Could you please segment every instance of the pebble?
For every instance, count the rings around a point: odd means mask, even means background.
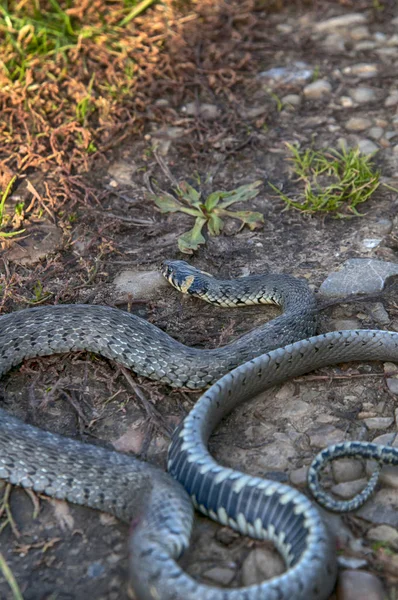
[[[370,34],[369,30],[367,26],[357,26],[359,27],[355,27],[350,31],[350,35],[351,39],[358,41],[361,40],[368,38]]]
[[[364,468],[360,461],[354,459],[346,458],[341,458],[343,459],[332,461],[332,470],[334,478],[336,482],[341,483],[352,481],[360,479],[364,472]]]
[[[320,449],[333,444],[341,442],[344,440],[344,433],[332,425],[328,424],[322,424],[318,427],[314,427],[306,433],[309,437],[311,446]]]
[[[332,87],[329,81],[320,79],[321,80],[311,83],[304,87],[303,92],[307,99],[320,99],[323,97],[327,96],[331,93]]]
[[[379,579],[374,575],[365,571],[353,570],[344,570],[339,574],[337,586],[337,600],[385,600],[385,591]]]
[[[358,63],[358,64],[347,67],[343,69],[343,74],[350,75],[358,77],[362,79],[369,79],[378,76],[378,67],[376,64],[368,63]]]
[[[369,529],[366,535],[367,539],[374,541],[379,541],[384,542],[388,544],[394,545],[398,544],[398,530],[388,525],[379,525]]]
[[[183,112],[189,116],[201,117],[206,120],[214,120],[218,118],[220,114],[220,112],[217,106],[213,104],[205,103],[200,103],[192,102],[185,105],[182,109]]]
[[[345,127],[348,131],[363,131],[370,128],[372,126],[372,122],[370,119],[362,117],[352,117],[346,122]]]
[[[387,386],[390,391],[391,392],[396,395],[398,395],[398,379],[396,378],[388,378],[386,381]]]
[[[393,91],[387,98],[384,103],[385,107],[389,107],[396,106],[398,105],[398,91]]]
[[[379,147],[372,141],[368,139],[361,139],[358,143],[358,148],[361,153],[367,155],[373,154],[379,150]]]
[[[354,329],[358,329],[361,328],[361,324],[359,320],[355,319],[335,319],[337,320],[333,320],[332,324],[333,330],[338,331]]]
[[[308,472],[308,467],[304,466],[290,472],[290,481],[292,485],[297,487],[301,487],[306,485]]]
[[[203,577],[217,584],[227,586],[231,583],[235,576],[235,571],[226,567],[213,567],[203,573]]]
[[[278,83],[289,84],[295,84],[304,83],[313,77],[314,69],[306,63],[301,61],[297,61],[286,67],[274,67],[266,71],[260,72],[258,76],[260,78],[272,80]]]
[[[362,491],[366,487],[367,481],[366,477],[361,479],[352,481],[346,481],[333,486],[332,489],[333,494],[340,497],[344,499],[348,499],[352,498]]]
[[[378,97],[374,89],[366,87],[358,87],[350,90],[350,95],[354,101],[360,104],[363,104],[374,101]]]
[[[373,417],[375,418],[370,418],[364,419],[364,422],[368,429],[373,430],[377,430],[386,429],[391,426],[394,421],[393,417]]]
[[[113,281],[116,293],[125,296],[131,295],[133,299],[149,299],[153,298],[155,292],[157,292],[162,288],[167,287],[168,283],[159,271],[132,271],[128,270],[118,274]]]
[[[368,132],[368,135],[372,138],[376,140],[378,140],[383,136],[384,130],[380,127],[371,127]]]
[[[330,298],[335,297],[344,297],[353,294],[374,294],[383,290],[385,284],[388,278],[398,274],[398,264],[390,262],[373,259],[352,258],[346,261],[341,267],[339,271],[331,273],[320,286],[319,292],[322,296]]]
[[[33,265],[43,259],[47,256],[53,254],[62,248],[62,241],[63,237],[61,229],[52,223],[47,221],[43,218],[40,222],[30,224],[29,229],[29,235],[17,238],[17,243],[11,245],[8,250],[4,252],[4,257],[13,262],[26,266]]]
[[[284,105],[289,104],[293,106],[299,106],[301,103],[301,98],[299,95],[295,94],[289,94],[281,98]]]
[[[265,580],[282,574],[285,570],[284,562],[278,553],[272,549],[262,548],[257,548],[252,550],[244,561],[242,567],[242,581],[244,586],[254,585],[260,583]]]
[[[111,164],[108,169],[108,173],[118,185],[131,185],[132,179],[138,168],[138,166],[132,162],[122,161],[118,161]],[[116,187],[114,184],[112,187]]]
[[[383,326],[387,326],[390,322],[390,318],[387,312],[382,303],[378,302],[370,309],[370,313],[373,318],[379,325]]]
[[[331,18],[320,22],[314,26],[315,31],[320,32],[330,31],[339,28],[349,28],[355,25],[366,23],[367,19],[365,15],[361,13],[346,13],[346,14],[336,17]]]
[[[337,562],[340,567],[347,569],[358,569],[363,568],[367,566],[368,562],[366,559],[362,559],[349,556],[339,555],[337,558]]]

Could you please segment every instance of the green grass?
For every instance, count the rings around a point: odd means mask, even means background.
[[[174,190],[175,195],[164,192],[158,194],[150,194],[149,198],[153,201],[162,213],[182,212],[196,218],[193,227],[178,238],[178,246],[181,252],[191,254],[207,241],[202,232],[206,224],[209,236],[216,236],[220,234],[224,226],[223,218],[228,217],[242,221],[240,230],[246,225],[252,230],[260,227],[264,221],[263,215],[259,212],[245,211],[230,211],[226,209],[233,204],[240,202],[245,202],[256,197],[259,192],[258,188],[263,181],[256,181],[228,192],[224,191],[215,191],[203,199],[200,192],[183,180]],[[201,178],[197,177],[199,186]]]
[[[358,149],[343,149],[339,151],[331,149],[319,150],[309,149],[302,151],[292,144],[286,144],[292,155],[293,171],[304,188],[295,199],[290,198],[269,182],[270,186],[288,206],[305,213],[313,214],[318,213],[330,213],[339,218],[346,218],[352,216],[361,216],[357,209],[359,205],[367,201],[380,185],[380,172],[373,167],[372,156],[361,154]]]
[[[4,226],[8,224],[9,219],[9,215],[7,215],[5,208],[5,203],[11,192],[15,181],[18,177],[14,176],[7,185],[5,190],[2,194],[0,200],[0,238],[9,238],[17,236],[25,231],[24,229],[18,231],[8,232],[3,231]],[[15,211],[17,215],[20,215],[23,209],[23,205],[20,203],[15,206]]]
[[[106,35],[110,38],[157,1],[155,0],[145,0],[141,2],[136,1],[125,3],[125,10],[120,15],[120,20],[116,25],[108,26],[103,18],[103,24],[85,25],[78,19],[69,14],[69,9],[75,8],[76,3],[71,0],[65,0],[61,3],[56,0],[33,0],[17,3],[12,0],[4,0],[0,6],[0,42],[1,55],[0,64],[9,80],[24,82],[28,69],[33,66],[37,57],[44,56],[50,58],[62,55],[67,62],[67,52],[75,47],[85,39],[98,39]]]

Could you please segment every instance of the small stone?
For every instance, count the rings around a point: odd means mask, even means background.
[[[383,32],[375,32],[373,36],[376,41],[379,42],[383,43],[386,41],[387,37],[387,35]]]
[[[342,483],[354,481],[359,479],[363,476],[364,472],[364,468],[360,461],[348,458],[341,458],[343,459],[336,460],[332,462],[332,470],[334,478],[338,483]]]
[[[320,426],[312,428],[312,430],[308,431],[307,434],[309,437],[311,446],[317,448],[323,448],[330,445],[344,441],[344,433],[332,425],[328,424],[321,424]]]
[[[292,33],[293,29],[294,29],[292,25],[281,23],[276,26],[277,31],[282,32],[280,33],[287,34]]]
[[[383,365],[383,369],[385,374],[390,375],[394,375],[398,374],[398,364],[390,362],[385,362]]]
[[[365,250],[371,250],[379,246],[383,239],[379,238],[364,238],[366,239],[362,240],[361,244]]]
[[[303,92],[305,96],[309,99],[319,99],[323,97],[327,96],[331,93],[332,87],[329,81],[325,80],[318,80],[318,81],[311,83],[304,87]]]
[[[371,127],[368,132],[368,134],[372,139],[379,140],[383,135],[384,131],[382,128],[378,127]]]
[[[339,574],[337,586],[337,600],[384,600],[385,596],[385,591],[381,582],[375,575],[364,571],[354,570],[344,570]]]
[[[350,94],[354,101],[360,104],[363,104],[374,101],[377,97],[376,91],[371,88],[365,87],[358,87],[350,90]]]
[[[373,430],[377,430],[386,429],[391,426],[394,421],[393,417],[376,417],[372,418],[364,419],[364,422],[368,429]]]
[[[358,148],[361,153],[367,155],[373,154],[379,150],[379,148],[375,143],[368,139],[361,139],[358,143]]]
[[[307,481],[308,469],[308,467],[304,466],[302,467],[294,470],[290,472],[290,481],[292,485],[299,487],[305,486]]]
[[[56,253],[62,246],[62,230],[51,222],[48,222],[43,219],[36,223],[33,223],[27,227],[24,236],[16,239],[17,243],[11,245],[10,248],[3,253],[5,258],[12,262],[26,266],[34,264],[38,262],[47,256]]]
[[[376,49],[378,45],[377,42],[372,41],[368,40],[364,40],[366,41],[362,41],[358,42],[355,46],[355,50],[358,52],[363,51],[373,50]]]
[[[277,83],[290,84],[292,83],[297,84],[302,84],[309,80],[313,77],[314,69],[306,63],[301,61],[297,61],[286,67],[274,67],[268,70],[259,73],[258,77],[262,79],[268,79]]]
[[[352,117],[346,122],[345,127],[348,131],[362,131],[368,129],[372,126],[372,122],[370,119],[361,117]]]
[[[353,28],[350,32],[350,36],[353,40],[357,41],[362,40],[367,38],[370,34],[369,30],[367,26],[360,26]]]
[[[398,90],[390,93],[390,94],[385,101],[384,105],[387,107],[397,106],[398,104]]]
[[[330,274],[320,287],[320,295],[327,297],[344,297],[351,294],[373,294],[382,291],[386,282],[391,276],[398,275],[398,265],[395,263],[372,259],[358,259],[354,258],[348,260],[344,263],[339,271]]]
[[[323,40],[322,44],[325,49],[336,52],[344,52],[346,49],[346,41],[345,36],[335,33],[329,35]]]
[[[254,585],[271,578],[282,574],[285,570],[285,566],[283,561],[279,554],[274,549],[259,548],[252,550],[244,561],[242,567],[242,581],[244,586]]]
[[[378,542],[383,542],[389,544],[398,544],[398,531],[397,529],[387,525],[379,525],[368,530],[366,537],[370,540]]]
[[[122,161],[118,161],[111,164],[108,169],[108,173],[118,185],[131,185],[132,179],[138,168],[138,166],[132,162]]]
[[[333,320],[332,324],[333,330],[338,331],[356,329],[360,329],[361,325],[360,321],[355,319],[335,319],[337,320]]]
[[[398,379],[396,378],[388,378],[386,381],[387,386],[391,393],[398,395]]]
[[[351,97],[345,96],[341,96],[340,98],[340,102],[343,107],[346,108],[352,108],[354,105],[353,99]]]
[[[162,288],[167,287],[167,282],[159,271],[123,271],[114,279],[113,284],[115,286],[117,294],[131,295],[133,299],[150,299],[154,297],[154,294]]]
[[[217,584],[226,586],[229,585],[235,576],[235,571],[231,569],[224,567],[213,567],[203,573],[203,577]]]
[[[212,104],[206,103],[200,103],[192,102],[185,105],[182,110],[188,115],[191,116],[200,117],[206,120],[214,120],[218,118],[220,114],[218,107]]]
[[[331,18],[321,22],[315,25],[314,29],[318,32],[322,32],[329,31],[339,28],[350,28],[355,25],[366,23],[367,19],[365,15],[360,13],[348,13],[341,16]]]
[[[343,482],[333,486],[332,489],[333,494],[340,497],[344,499],[348,499],[352,498],[362,491],[366,487],[367,481],[366,477],[358,480],[353,481],[349,481]]]
[[[383,304],[378,302],[371,308],[370,313],[373,318],[377,321],[377,323],[383,326],[387,326],[390,322],[390,318],[386,310],[383,305]]]
[[[358,63],[358,64],[347,67],[342,70],[344,74],[356,76],[362,79],[369,79],[378,76],[378,67],[376,64],[366,63]]]
[[[337,557],[337,562],[340,568],[341,567],[347,569],[358,569],[366,567],[368,563],[365,559],[363,559],[341,555]]]
[[[301,103],[301,98],[299,95],[295,94],[289,94],[281,98],[284,105],[291,104],[289,105],[295,106],[299,106]]]

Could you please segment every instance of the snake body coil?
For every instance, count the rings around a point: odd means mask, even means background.
[[[132,585],[139,600],[324,600],[329,596],[335,580],[336,564],[332,544],[317,510],[306,497],[286,485],[253,477],[218,465],[208,453],[207,441],[216,424],[237,405],[270,386],[320,367],[350,360],[398,360],[398,334],[373,331],[334,332],[293,342],[312,335],[316,326],[314,300],[305,284],[286,275],[245,278],[222,284],[179,261],[165,264],[164,274],[177,288],[225,306],[235,299],[235,305],[259,302],[281,303],[286,311],[281,317],[225,346],[214,350],[199,350],[183,346],[149,323],[131,315],[105,307],[76,305],[34,308],[0,317],[0,375],[25,358],[74,350],[90,350],[130,367],[139,374],[177,386],[182,385],[197,389],[215,381],[174,434],[168,461],[169,472],[185,486],[189,495],[168,475],[129,456],[84,444],[28,426],[1,410],[0,419],[0,477],[21,486],[113,513],[118,517],[135,523],[130,541]],[[176,560],[188,545],[192,522],[190,495],[197,507],[210,517],[258,539],[271,538],[282,553],[288,569],[284,574],[258,585],[230,590],[212,588],[198,583],[182,571]],[[310,472],[310,484],[318,490],[317,471],[334,453],[321,456]],[[398,451],[378,452],[377,460],[398,464]],[[337,450],[343,454],[351,451],[348,443]]]

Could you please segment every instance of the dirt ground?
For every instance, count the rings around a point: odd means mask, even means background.
[[[264,227],[255,231],[241,230],[230,220],[223,235],[211,239],[189,260],[195,266],[224,278],[264,272],[283,272],[307,278],[315,292],[327,275],[352,257],[369,257],[398,262],[397,194],[383,186],[363,208],[364,217],[340,220],[288,210],[267,184],[267,179],[291,195],[298,188],[290,172],[285,142],[300,142],[301,146],[335,147],[337,138],[347,135],[343,124],[351,116],[364,115],[374,121],[391,121],[397,107],[387,108],[377,99],[369,104],[345,108],[338,100],[360,81],[343,75],[345,67],[359,63],[377,63],[378,76],[362,83],[386,92],[394,87],[397,64],[369,51],[361,54],[348,44],[346,51],[328,51],[313,34],[315,24],[334,16],[363,11],[370,31],[393,35],[392,19],[398,17],[398,7],[391,1],[380,11],[368,9],[369,3],[318,2],[318,6],[291,6],[272,13],[258,6],[240,15],[221,10],[216,22],[221,36],[206,47],[206,54],[197,46],[197,70],[187,95],[178,99],[167,84],[149,106],[144,134],[128,136],[119,147],[94,159],[90,172],[75,178],[76,193],[86,199],[68,208],[68,219],[44,216],[27,224],[27,238],[11,241],[2,253],[10,293],[3,295],[2,311],[7,312],[27,306],[26,298],[48,303],[61,302],[107,303],[145,318],[185,344],[200,347],[216,347],[278,314],[276,310],[249,308],[225,311],[182,296],[171,288],[158,288],[149,299],[119,297],[112,282],[123,271],[154,271],[164,259],[182,259],[175,239],[193,224],[188,216],[177,213],[162,216],[145,196],[149,174],[166,190],[171,187],[156,157],[160,154],[177,180],[193,181],[194,171],[211,176],[210,189],[232,189],[259,179],[265,181],[258,196],[250,202],[250,209],[264,213]],[[82,353],[30,360],[1,380],[0,393],[6,410],[37,426],[93,443],[137,451],[142,458],[164,466],[170,431],[188,411],[199,395],[178,391],[134,377],[149,402],[146,409],[116,363]],[[328,369],[268,392],[236,411],[212,437],[211,448],[219,461],[249,473],[289,482],[323,445],[317,440],[374,438],[357,416],[371,407],[375,416],[394,416],[396,397],[387,389],[381,365],[350,365],[346,368]],[[118,599],[133,598],[127,587],[127,527],[105,514],[12,489],[9,502],[17,531],[8,525],[1,532],[1,549],[26,600]],[[237,585],[265,577],[257,563],[259,556],[272,556],[269,546],[244,539],[198,516],[191,550],[183,562],[188,571],[207,583]],[[293,110],[279,108],[259,73],[278,66],[292,64],[302,60],[332,82],[333,91],[327,98],[307,99]],[[382,580],[388,599],[397,598],[396,555],[376,551],[365,539],[372,522],[352,514],[340,519],[339,526],[348,534],[340,540],[339,553],[367,562],[367,570]],[[340,305],[321,314],[320,331],[335,329],[339,320],[356,320],[360,327],[382,328],[374,314],[375,302]],[[234,75],[222,50],[231,41],[222,37],[221,23],[232,18],[234,65],[239,77],[216,94],[209,85],[211,52],[219,52],[217,77],[229,78]],[[398,154],[391,146],[381,146],[375,161],[388,185],[398,187]],[[398,312],[393,286],[381,299],[389,318],[388,328],[398,331]],[[187,114],[186,105],[191,102],[211,104],[218,111],[215,120]],[[301,94],[303,85],[289,82],[272,89],[279,96]],[[13,598],[7,584],[0,578],[0,599]],[[362,241],[382,237],[376,248],[366,248]],[[379,233],[384,221],[391,222],[389,234]],[[355,548],[352,539],[364,541]]]

